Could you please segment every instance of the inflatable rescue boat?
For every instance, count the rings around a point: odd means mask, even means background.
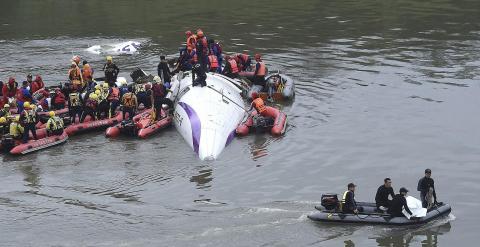
[[[135,135],[141,138],[145,138],[158,132],[158,131],[171,125],[173,117],[169,115],[162,109],[162,117],[160,120],[153,122],[152,119],[152,111],[151,109],[139,114],[138,114],[131,120],[125,120],[112,127],[109,127],[106,131],[106,137],[116,137],[122,133],[129,135]]]
[[[275,136],[279,136],[284,134],[286,129],[287,123],[287,118],[286,114],[275,108],[269,106],[265,106],[265,110],[262,114],[258,114],[256,110],[253,111],[246,120],[241,123],[236,129],[236,134],[240,136],[244,136],[248,134],[251,130],[259,130],[259,128],[264,129],[270,129],[271,134]]]

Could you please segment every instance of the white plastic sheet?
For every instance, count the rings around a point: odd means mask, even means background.
[[[422,202],[414,197],[410,196],[407,196],[406,198],[407,204],[410,210],[413,214],[411,215],[404,209],[403,208],[402,212],[409,220],[412,217],[425,217],[427,213],[427,209],[422,207]]]

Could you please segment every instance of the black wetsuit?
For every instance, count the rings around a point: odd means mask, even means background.
[[[390,194],[392,198],[395,196],[394,191],[392,187],[387,188],[385,185],[381,185],[377,190],[376,197],[375,195],[375,200],[377,208],[381,207],[379,206],[389,207],[391,203],[391,200],[387,199]]]
[[[163,82],[166,83],[168,82],[169,84],[171,81],[171,72],[166,61],[162,61],[158,64],[157,71],[159,77],[163,78]]]
[[[437,201],[435,189],[434,184],[434,180],[431,178],[424,177],[420,179],[418,183],[417,190],[420,191],[420,195],[422,203],[422,206],[427,209],[428,203],[425,197],[429,191],[430,186],[433,190],[433,195],[435,203]]]
[[[387,212],[393,217],[403,217],[402,209],[404,208],[409,214],[413,214],[412,213],[408,207],[405,196],[402,195],[402,194],[399,194],[395,195]]]
[[[119,68],[113,63],[109,63],[111,64],[106,63],[103,69],[105,73],[105,81],[108,82],[109,86],[112,87],[114,86],[117,79],[117,77],[119,73]]]
[[[193,68],[193,75],[192,80],[193,78],[192,86],[195,86],[200,85],[203,87],[207,85],[206,82],[207,75],[206,74],[204,67],[200,64],[196,64]],[[195,76],[196,74],[197,78],[195,80]]]

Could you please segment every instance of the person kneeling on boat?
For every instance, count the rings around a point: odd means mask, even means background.
[[[85,102],[85,105],[80,122],[83,123],[87,115],[88,115],[91,117],[91,121],[95,121],[96,119],[96,112],[98,103],[97,98],[98,100],[98,97],[96,93],[91,93]]]
[[[405,217],[405,216],[402,212],[403,208],[404,209],[411,215],[413,214],[410,210],[407,204],[406,198],[408,191],[406,188],[402,187],[399,192],[401,193],[396,195],[395,195],[387,212],[393,217]]]
[[[170,99],[166,98],[165,98],[167,90],[165,86],[162,84],[161,79],[159,76],[155,76],[153,80],[154,80],[154,84],[152,85],[152,89],[151,100],[153,104],[155,111],[155,117],[154,121],[160,119],[161,117],[161,113],[162,105],[164,104],[168,105],[169,109],[169,114],[173,114],[173,103]]]
[[[36,126],[38,117],[37,112],[31,106],[29,102],[25,102],[24,105],[25,110],[21,113],[20,118],[21,122],[24,124],[23,143],[27,143],[29,138],[29,132],[31,132],[33,136],[34,139],[37,140],[36,130]]]
[[[20,116],[16,116],[13,120],[14,121],[10,124],[9,133],[12,138],[16,140],[21,140],[23,137],[24,131],[25,131],[23,126],[20,123]]]
[[[46,124],[47,135],[49,136],[54,135],[61,135],[63,132],[64,127],[64,123],[63,120],[56,116],[55,117],[55,113],[52,111],[50,111],[49,114],[50,118],[48,120]]]
[[[192,86],[202,85],[200,86],[202,87],[207,86],[206,81],[207,76],[204,68],[201,63],[197,63],[193,66],[192,73]],[[196,74],[197,78],[195,78],[195,76]]]
[[[128,113],[129,115],[129,119],[133,119],[135,112],[138,107],[138,103],[137,98],[132,92],[132,88],[128,87],[128,92],[123,95],[122,100],[122,107],[123,105],[122,113],[122,117],[124,121],[125,119],[125,114]]]
[[[377,190],[377,192],[375,198],[376,205],[378,210],[386,211],[390,207],[391,201],[388,197],[389,197],[389,194],[393,199],[395,195],[393,189],[391,185],[392,183],[390,178],[385,178],[384,180],[384,184],[380,186]]]
[[[224,57],[226,61],[222,74],[227,76],[228,77],[233,78],[237,78],[239,74],[239,71],[237,63],[233,58],[228,55]]]
[[[355,196],[354,192],[355,192],[356,185],[350,182],[347,186],[348,190],[344,192],[341,203],[341,208],[343,213],[356,214],[363,211],[363,207],[357,207],[357,204],[355,200]]]

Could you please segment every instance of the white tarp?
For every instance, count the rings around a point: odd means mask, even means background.
[[[403,208],[402,212],[409,220],[412,216],[415,217],[425,217],[427,213],[427,209],[422,207],[422,202],[414,197],[410,196],[407,196],[406,198],[407,204],[410,210],[413,214],[411,215],[404,209]]]

